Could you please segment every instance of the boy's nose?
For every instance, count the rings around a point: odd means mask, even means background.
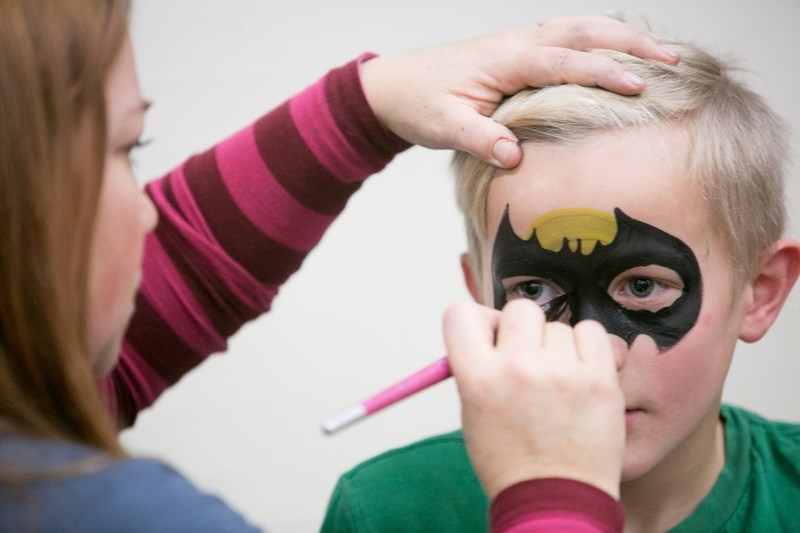
[[[571,295],[568,299],[568,304],[570,311],[569,323],[572,326],[583,320],[594,320],[601,323],[608,329],[606,314],[602,313],[599,305],[587,298],[582,298],[578,295]]]
[[[614,350],[616,368],[618,372],[622,369],[625,363],[625,359],[629,348],[627,344],[623,339],[618,336],[613,334],[609,334],[613,350]]]
[[[594,320],[602,324],[609,331],[608,317],[609,309],[596,302],[589,298],[582,298],[571,295],[568,306],[570,310],[569,324],[574,327],[579,322],[583,320]],[[624,365],[625,359],[629,346],[625,339],[614,333],[609,333],[615,354],[615,360],[617,371],[621,370]]]

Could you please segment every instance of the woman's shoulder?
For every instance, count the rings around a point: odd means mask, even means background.
[[[0,530],[59,530],[63,528],[84,531],[137,531],[154,529],[176,531],[256,531],[219,498],[200,491],[175,469],[158,460],[143,458],[112,458],[90,447],[74,444],[6,436],[0,439]]]

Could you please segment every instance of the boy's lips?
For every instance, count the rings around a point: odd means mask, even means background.
[[[626,407],[625,412],[625,416],[626,424],[630,423],[645,410],[638,408],[634,407],[630,408]]]

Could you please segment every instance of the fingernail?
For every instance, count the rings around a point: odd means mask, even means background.
[[[680,53],[665,47],[659,47],[660,51],[664,54],[669,57],[671,61],[675,61],[679,59],[680,59]]]
[[[492,155],[495,160],[500,166],[508,168],[508,167],[515,166],[519,155],[519,146],[517,142],[509,139],[502,138],[496,142],[493,148]]]
[[[644,86],[645,84],[644,80],[637,75],[631,72],[627,71],[623,75],[624,79],[630,83],[637,86]]]

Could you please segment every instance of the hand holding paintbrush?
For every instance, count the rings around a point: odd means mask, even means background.
[[[326,434],[331,434],[361,419],[448,378],[452,375],[449,365],[447,355],[368,399],[349,407],[326,419],[321,426]],[[562,315],[567,305],[568,294],[563,294],[544,304],[541,308],[547,321],[551,321]]]
[[[458,304],[449,308],[444,321],[444,330],[451,368],[456,379],[462,406],[462,422],[464,438],[472,463],[488,496],[493,499],[501,490],[526,479],[554,477],[574,479],[591,484],[618,499],[625,434],[625,402],[618,382],[615,355],[608,333],[597,321],[581,321],[573,327],[559,322],[547,322],[545,314],[527,300],[514,300],[505,306],[502,313],[472,304]]]

